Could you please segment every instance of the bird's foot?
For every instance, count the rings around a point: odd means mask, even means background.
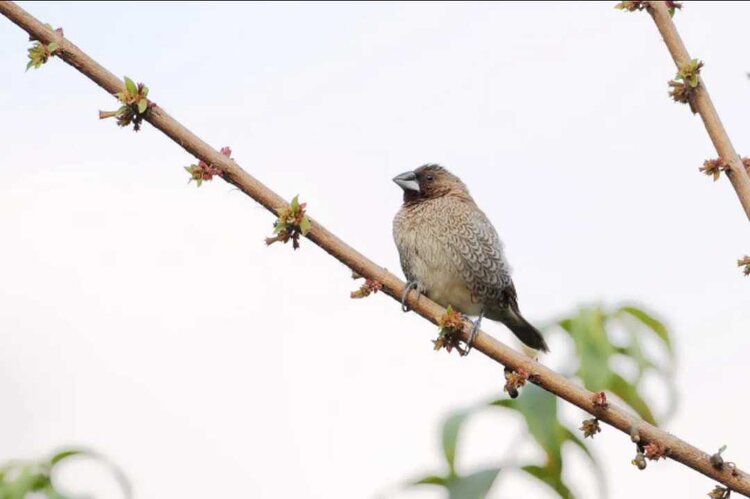
[[[411,281],[408,281],[406,286],[403,292],[401,302],[401,307],[403,312],[408,312],[410,309],[407,303],[408,294],[412,290],[416,290],[419,297],[419,283],[415,280]]]
[[[468,355],[472,348],[473,344],[480,329],[483,316],[484,312],[482,311],[476,320],[477,321],[473,321],[472,329],[471,330],[468,341],[466,343],[466,349],[462,352],[462,356]]]

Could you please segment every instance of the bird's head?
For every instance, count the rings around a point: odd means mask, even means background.
[[[414,170],[403,173],[393,178],[393,181],[403,189],[404,193],[404,202],[416,202],[422,200],[432,199],[448,195],[455,195],[471,199],[467,188],[459,178],[440,165],[434,164],[426,164]]]

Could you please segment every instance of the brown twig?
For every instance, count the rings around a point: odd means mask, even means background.
[[[682,440],[634,416],[629,412],[610,402],[606,411],[596,404],[595,394],[480,331],[474,342],[474,347],[490,358],[515,371],[528,373],[529,380],[559,397],[575,405],[606,423],[629,435],[633,427],[637,426],[642,443],[655,442],[671,450],[670,457],[737,491],[750,497],[750,480],[747,474],[735,469],[734,474],[728,470],[718,470],[710,463],[710,455]],[[278,208],[288,205],[287,201],[246,172],[233,160],[221,154],[166,113],[162,107],[152,108],[144,119],[199,159],[220,169],[224,174],[222,178],[238,187],[242,191],[276,215]],[[43,43],[58,42],[60,49],[56,54],[111,94],[123,91],[124,83],[69,41],[60,36],[12,2],[2,1],[0,5],[0,13]],[[400,302],[406,284],[396,276],[382,268],[348,245],[315,220],[311,220],[313,226],[306,237],[361,276],[382,283],[382,291]],[[424,296],[417,300],[417,293],[411,293],[407,301],[410,308],[436,325],[447,311]],[[470,331],[464,323],[460,332],[462,340],[468,340]]]
[[[691,102],[697,112],[700,116],[716,150],[723,162],[727,166],[726,173],[735,190],[746,215],[750,220],[750,178],[740,158],[736,152],[731,142],[712,102],[702,77],[700,77],[700,84],[692,91]],[[680,36],[670,15],[668,5],[663,1],[650,1],[648,11],[652,17],[678,69],[691,62],[691,58]]]

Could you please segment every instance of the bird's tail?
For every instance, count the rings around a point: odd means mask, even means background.
[[[536,350],[547,352],[549,351],[548,346],[541,333],[532,325],[522,317],[520,313],[514,313],[512,319],[503,321],[506,326],[526,345]]]

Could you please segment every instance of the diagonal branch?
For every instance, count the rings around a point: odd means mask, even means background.
[[[695,89],[691,98],[694,107],[701,118],[713,144],[723,163],[728,166],[727,175],[735,190],[746,215],[750,220],[750,176],[746,170],[742,161],[736,152],[720,119],[702,79]],[[647,10],[651,15],[677,67],[690,63],[691,58],[682,40],[670,15],[668,7],[664,1],[651,1]]]
[[[690,467],[738,492],[750,497],[750,476],[738,469],[731,469],[727,466],[718,469],[711,465],[709,455],[684,441],[632,415],[627,411],[613,404],[606,405],[593,393],[524,355],[510,348],[484,332],[479,332],[473,346],[490,358],[516,371],[525,370],[532,382],[627,434],[637,431],[642,444],[654,443],[669,451],[669,457]],[[233,160],[221,154],[186,128],[160,108],[155,106],[146,115],[145,119],[191,154],[221,170],[224,178],[273,213],[289,203],[244,170]],[[78,70],[111,94],[124,91],[123,82],[69,41],[56,33],[12,2],[1,1],[0,13],[44,44],[55,42],[60,47],[54,54]],[[312,228],[306,237],[361,276],[381,282],[383,291],[399,301],[406,285],[398,277],[382,268],[348,245],[313,219]],[[445,309],[424,297],[418,300],[412,292],[407,303],[413,310],[434,324],[445,313]],[[465,324],[460,336],[468,341],[469,329]]]

